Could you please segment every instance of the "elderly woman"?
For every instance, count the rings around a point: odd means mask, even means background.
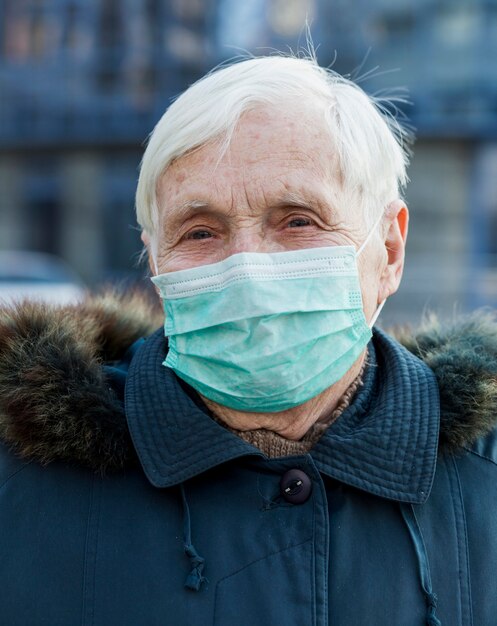
[[[0,588],[2,623],[9,626],[135,625],[434,626],[496,626],[497,598],[492,581],[497,562],[497,452],[494,433],[497,403],[497,332],[493,319],[479,316],[451,329],[434,326],[403,340],[409,350],[373,326],[383,304],[398,288],[402,274],[409,213],[400,195],[407,178],[403,131],[356,85],[308,59],[270,57],[247,60],[207,75],[176,100],[155,127],[143,159],[137,193],[137,210],[155,284],[165,309],[165,326],[153,332],[163,322],[134,295],[90,300],[79,307],[50,310],[27,304],[0,313]]]

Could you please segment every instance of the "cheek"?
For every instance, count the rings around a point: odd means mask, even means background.
[[[290,250],[310,248],[321,247],[347,246],[354,245],[354,241],[344,233],[338,231],[328,230],[321,227],[304,227],[302,228],[287,228],[280,231],[269,232],[266,237],[278,242],[284,249]]]
[[[380,290],[381,280],[385,262],[384,255],[377,249],[366,256],[366,249],[364,252],[364,257],[360,257],[359,261],[359,271],[364,309],[367,320],[371,317],[377,308],[378,296]]]
[[[215,263],[224,259],[227,255],[224,246],[218,241],[207,240],[204,242],[195,241],[190,245],[172,247],[164,244],[159,248],[157,260],[158,272],[160,274],[186,269],[208,264]]]

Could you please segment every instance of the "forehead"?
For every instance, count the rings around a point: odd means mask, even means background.
[[[219,141],[205,145],[179,158],[170,165],[160,178],[158,186],[159,205],[169,209],[182,202],[205,201],[207,196],[235,195],[243,191],[246,195],[279,193],[282,188],[289,194],[300,192],[302,188],[319,193],[336,191],[339,184],[338,164],[332,138],[326,126],[324,111],[316,106],[260,108],[244,113],[237,124],[227,148],[223,151],[223,142]]]

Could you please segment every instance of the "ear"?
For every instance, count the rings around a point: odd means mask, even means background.
[[[378,295],[378,305],[398,290],[401,280],[404,266],[405,254],[405,246],[408,230],[409,213],[406,205],[402,200],[398,199],[388,205],[385,214],[385,220],[387,223],[387,231],[385,237],[384,243],[386,251],[387,263],[383,270],[380,281],[380,287]]]

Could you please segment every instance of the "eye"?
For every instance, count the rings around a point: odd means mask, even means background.
[[[299,228],[312,225],[313,221],[309,218],[303,217],[297,217],[290,220],[287,225],[291,228]]]
[[[192,240],[201,240],[210,238],[213,236],[211,232],[207,230],[203,230],[199,229],[200,230],[196,230],[192,231],[185,236],[185,239]]]

